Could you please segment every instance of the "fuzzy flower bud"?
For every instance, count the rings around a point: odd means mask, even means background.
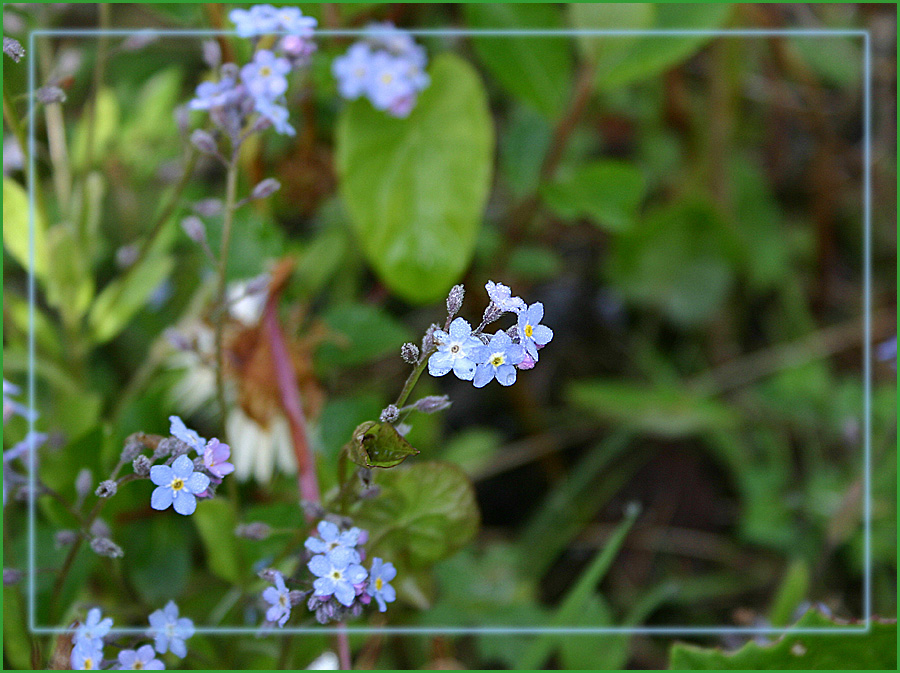
[[[414,408],[418,411],[429,414],[438,412],[446,409],[450,407],[452,403],[447,395],[440,396],[428,396],[419,400],[414,404]]]
[[[3,586],[8,586],[16,584],[21,581],[23,575],[22,571],[11,568],[3,568]]]
[[[465,289],[463,285],[456,285],[451,288],[446,301],[447,311],[450,318],[454,317],[459,311],[463,302],[465,293]]]
[[[281,183],[277,180],[273,178],[267,178],[256,185],[252,190],[250,198],[253,199],[263,199],[277,192],[281,187]]]
[[[110,537],[112,533],[107,523],[102,519],[98,518],[91,526],[89,533],[95,537]]]
[[[181,225],[184,231],[190,239],[197,243],[202,244],[206,241],[206,229],[204,224],[200,218],[195,216],[188,216],[182,220]]]
[[[145,477],[149,476],[150,470],[152,464],[149,458],[144,455],[138,455],[132,463],[135,474],[140,477]]]
[[[409,364],[416,364],[419,356],[419,349],[415,344],[409,342],[402,344],[401,351],[401,358]]]
[[[492,301],[488,305],[483,315],[483,323],[486,325],[496,321],[501,317],[504,312],[502,308],[497,304]]]
[[[399,412],[398,408],[394,405],[390,403],[381,413],[380,418],[380,422],[385,423],[392,423],[399,419]]]
[[[174,328],[167,328],[164,332],[164,336],[170,345],[177,350],[182,351],[193,351],[193,345],[190,339],[181,332]]]
[[[25,54],[25,50],[17,40],[3,36],[3,52],[15,62],[18,63]]]
[[[131,439],[126,441],[126,443],[121,454],[121,460],[124,462],[128,462],[134,460],[142,452],[145,447],[140,441]]]
[[[275,584],[276,578],[281,575],[276,569],[272,568],[266,568],[258,572],[258,576],[265,581],[271,583]]]
[[[257,541],[266,539],[270,535],[271,531],[270,526],[262,522],[250,522],[252,523],[238,525],[235,530],[236,535],[243,538]]]
[[[215,140],[211,134],[198,128],[191,134],[190,141],[197,149],[203,153],[211,155],[218,155],[219,151]]]
[[[193,211],[198,215],[204,217],[214,217],[221,214],[223,210],[223,202],[219,199],[213,198],[209,198],[195,202],[192,206]]]
[[[98,555],[113,558],[118,558],[124,555],[123,550],[110,539],[105,537],[96,537],[91,540],[90,545],[92,550]]]
[[[56,548],[61,548],[69,546],[75,543],[78,538],[78,534],[72,530],[60,530],[54,536]]]
[[[38,89],[35,93],[36,100],[42,104],[46,105],[65,102],[67,97],[65,93],[60,87],[52,85],[48,85]]]
[[[176,107],[173,113],[175,123],[181,137],[185,138],[190,127],[190,114],[186,105],[181,105]]]
[[[440,326],[432,323],[426,331],[422,341],[422,352],[427,354],[434,349],[434,338],[433,334],[435,330],[439,330]]]
[[[93,476],[91,470],[87,468],[83,468],[77,475],[75,483],[76,493],[82,498],[90,492],[93,484]]]
[[[215,40],[207,40],[202,43],[202,52],[204,62],[212,69],[216,69],[221,65],[222,53],[219,43]]]
[[[117,492],[117,483],[113,480],[105,480],[100,483],[95,491],[95,495],[102,498],[108,498],[114,496]]]
[[[292,607],[301,604],[309,593],[308,591],[291,590],[288,595],[289,601]]]

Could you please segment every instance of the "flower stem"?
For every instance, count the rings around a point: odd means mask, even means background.
[[[224,325],[228,315],[226,297],[226,273],[236,195],[237,177],[237,151],[235,150],[228,165],[226,191],[226,198],[223,229],[219,258],[217,286],[216,294],[218,311],[216,316],[215,333],[216,373],[216,391],[218,405],[222,416],[223,432],[227,416],[227,407],[224,377]]]
[[[423,353],[406,380],[403,387],[394,404],[396,407],[400,408],[404,406],[418,380],[423,372],[427,364],[428,358],[436,351],[436,347],[432,346],[429,350]]]

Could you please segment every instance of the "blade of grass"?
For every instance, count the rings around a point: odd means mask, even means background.
[[[636,504],[628,507],[623,520],[612,535],[607,546],[598,553],[576,583],[566,594],[562,602],[551,620],[550,627],[577,626],[579,616],[587,602],[595,592],[598,584],[605,575],[622,546],[640,512],[640,507]],[[559,645],[559,636],[555,634],[546,634],[539,637],[523,654],[515,667],[515,669],[537,669]]]

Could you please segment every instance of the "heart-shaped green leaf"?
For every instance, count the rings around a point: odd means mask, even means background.
[[[435,58],[429,71],[431,80],[407,119],[395,119],[361,99],[347,106],[339,118],[336,135],[336,161],[341,193],[365,256],[384,283],[407,300],[424,303],[440,299],[459,278],[470,261],[491,182],[494,148],[494,131],[483,86],[474,68],[457,56],[445,54]]]

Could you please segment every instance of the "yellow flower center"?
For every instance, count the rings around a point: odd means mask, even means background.
[[[393,75],[390,73],[384,73],[381,77],[383,83],[385,84],[389,84],[391,83],[393,79]]]
[[[136,660],[133,665],[133,669],[136,670],[143,670],[143,662]]]
[[[271,68],[267,66],[262,66],[264,67],[260,68],[259,73],[261,76],[266,77],[271,76],[272,72]]]
[[[375,580],[375,587],[377,591],[381,590],[383,586],[383,581],[380,577]]]
[[[175,476],[169,487],[174,491],[178,491],[184,489],[184,480]]]
[[[342,573],[338,570],[333,570],[331,574],[332,578],[336,580],[340,580],[342,577]]]
[[[500,353],[495,353],[490,359],[490,364],[495,367],[499,367],[501,365],[505,363],[505,357]]]
[[[533,334],[533,328],[531,324],[526,324],[524,331],[525,336],[530,338]]]
[[[451,346],[450,351],[455,354],[459,352],[461,347],[457,344],[453,344],[455,345]]]
[[[93,670],[94,666],[93,665],[93,660],[90,658],[85,658],[84,661],[84,670]]]
[[[279,598],[279,603],[282,607],[286,606],[286,599],[284,595],[280,595]]]

